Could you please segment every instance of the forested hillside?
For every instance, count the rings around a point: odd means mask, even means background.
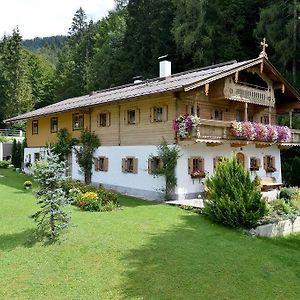
[[[1,120],[29,110],[71,97],[77,96],[93,91],[131,82],[133,77],[139,75],[145,79],[158,76],[158,57],[165,54],[170,54],[173,62],[173,73],[235,59],[239,61],[257,57],[260,51],[260,42],[265,36],[269,45],[267,49],[270,61],[299,89],[300,85],[300,53],[299,14],[300,8],[297,0],[253,0],[249,1],[231,0],[116,0],[116,9],[110,12],[106,18],[94,23],[88,20],[82,8],[78,9],[70,23],[70,27],[68,37],[37,38],[29,41],[23,41],[17,29],[9,36],[2,37],[0,41],[0,94]]]

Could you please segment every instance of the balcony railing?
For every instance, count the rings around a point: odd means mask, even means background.
[[[224,97],[231,100],[240,101],[255,104],[274,107],[275,103],[275,99],[274,92],[273,88],[265,88],[248,86],[244,84],[235,83],[230,77],[225,80],[224,91]]]
[[[232,122],[228,122],[222,121],[201,119],[200,123],[195,127],[193,127],[192,131],[188,133],[185,137],[180,137],[179,133],[177,134],[178,140],[183,141],[191,141],[189,140],[197,141],[201,141],[209,143],[219,142],[226,141],[247,141],[247,139],[242,137],[237,137],[233,135],[231,130],[232,128]],[[274,144],[272,143],[289,144],[296,144],[300,145],[300,130],[291,129],[291,134],[290,138],[284,141],[263,141],[254,139],[249,141],[255,143],[260,142]]]

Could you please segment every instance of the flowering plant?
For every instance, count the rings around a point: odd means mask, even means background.
[[[231,134],[235,137],[244,139],[249,140],[265,141],[272,142],[284,142],[288,141],[291,137],[291,130],[287,126],[271,125],[245,121],[246,122],[232,122],[231,127]]]
[[[176,133],[178,133],[180,137],[187,137],[194,127],[197,127],[200,123],[200,118],[196,116],[194,116],[187,114],[185,114],[172,121],[174,122],[173,123],[173,129],[174,129]]]
[[[79,207],[84,210],[91,211],[100,211],[101,205],[101,200],[99,203],[99,198],[96,192],[87,192],[83,194],[82,195],[80,198]]]
[[[28,180],[29,181],[25,181],[23,185],[25,186],[23,187],[31,187],[32,186],[32,182]]]
[[[277,171],[275,167],[271,166],[267,166],[269,167],[266,167],[266,172],[269,173],[276,172]]]
[[[193,178],[201,178],[205,177],[206,173],[205,171],[197,170],[195,171],[191,174],[192,179]]]

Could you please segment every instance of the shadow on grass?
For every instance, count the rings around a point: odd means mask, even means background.
[[[150,236],[150,241],[140,248],[129,251],[123,258],[126,270],[123,276],[122,293],[123,299],[253,299],[296,299],[300,292],[298,278],[300,269],[299,252],[300,235],[286,239],[267,240],[248,236],[236,231],[212,223],[203,217],[192,214],[182,216],[182,223],[162,234]],[[281,287],[284,281],[284,288]]]
[[[121,207],[135,207],[144,206],[155,205],[159,204],[158,202],[146,200],[143,200],[139,198],[131,197],[133,196],[121,195],[121,193],[118,197],[118,201],[120,202]]]
[[[36,243],[40,242],[45,246],[47,246],[55,243],[59,241],[57,240],[53,240],[47,239],[47,237],[44,233],[32,228],[33,229],[28,229],[21,232],[10,234],[4,234],[0,235],[0,250],[5,251],[10,251],[16,249],[14,248],[22,247],[29,248],[33,247]]]

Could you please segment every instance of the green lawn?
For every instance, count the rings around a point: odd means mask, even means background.
[[[300,299],[300,234],[282,239],[262,239],[250,237],[236,231],[216,225],[196,214],[173,207],[148,203],[141,200],[123,196],[119,198],[124,209],[106,213],[98,213],[82,212],[72,207],[72,221],[74,226],[66,231],[60,242],[49,245],[38,243],[29,243],[35,225],[29,217],[37,208],[31,191],[23,191],[23,184],[25,177],[8,170],[0,170],[5,177],[0,178],[0,299],[7,299]]]

